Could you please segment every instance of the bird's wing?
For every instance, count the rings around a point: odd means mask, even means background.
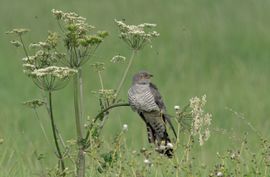
[[[151,93],[153,94],[156,105],[157,104],[161,111],[165,113],[166,111],[166,107],[162,99],[162,97],[157,88],[153,83],[150,83],[149,87],[150,86]]]
[[[158,106],[162,112],[163,119],[168,122],[171,128],[172,129],[175,136],[176,138],[177,136],[174,126],[173,128],[173,126],[172,121],[171,123],[170,117],[167,113],[166,115],[166,107],[162,99],[162,97],[157,88],[153,83],[150,83],[150,88],[152,94],[153,94],[155,101],[155,102]]]

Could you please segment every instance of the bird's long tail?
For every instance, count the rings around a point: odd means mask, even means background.
[[[157,141],[156,146],[156,151],[167,156],[168,158],[172,158],[174,153],[173,150],[173,145],[171,143],[169,138],[167,136],[167,138],[163,140],[159,143]]]
[[[177,138],[177,134],[175,129],[171,121],[171,117],[167,114],[163,114],[164,120],[167,121],[175,136],[175,138]]]
[[[163,154],[167,156],[168,158],[172,158],[173,156],[173,146],[170,139],[169,139],[168,135],[166,131],[166,128],[162,136],[160,136],[160,133],[155,132],[155,131],[149,124],[147,125],[148,139],[149,143],[151,143],[155,144],[156,148],[154,149],[161,154]]]
[[[166,127],[165,122],[166,118],[162,117],[161,113],[157,111],[155,112],[146,112],[140,113],[140,115],[145,122],[146,124],[148,135],[148,139],[149,143],[151,143],[155,144],[156,148],[156,151],[160,153],[165,155],[170,158],[173,156],[173,146],[166,130]]]

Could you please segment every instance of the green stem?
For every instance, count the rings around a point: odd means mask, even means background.
[[[55,126],[56,131],[58,138],[59,138],[61,143],[64,148],[66,148],[66,146],[64,142],[64,140],[56,125]],[[48,98],[46,97],[46,93],[43,89],[42,92],[43,97],[46,101],[46,103],[48,103]],[[46,109],[46,110],[50,116],[50,109],[48,104],[45,105]],[[38,117],[37,113],[36,114]]]
[[[98,73],[99,78],[100,82],[102,91],[104,88],[103,82],[102,78],[101,73],[99,70]]]
[[[115,104],[108,107],[100,111],[95,117],[87,132],[85,139],[86,140],[87,140],[90,134],[90,132],[93,127],[93,126],[98,119],[106,112],[113,108],[124,106],[130,106],[129,103],[121,103],[119,104]]]
[[[134,57],[136,53],[136,50],[133,50],[131,56],[127,67],[123,75],[119,85],[116,91],[116,97],[117,97],[120,91],[127,76],[127,74],[133,61]],[[115,99],[116,101],[116,98]]]
[[[108,107],[104,109],[99,113],[98,113],[94,119],[93,123],[95,123],[101,115],[104,115],[102,114],[113,108],[123,106],[130,106],[129,103],[121,103],[119,104],[115,104]]]
[[[79,85],[81,74],[77,73],[79,74],[74,75],[73,79],[74,85],[74,100],[75,118],[76,124],[77,138],[77,142],[79,149],[77,160],[77,177],[84,177],[85,175],[85,158],[84,147],[82,143],[83,137],[82,132],[81,115],[82,117],[81,110],[80,97],[81,97],[79,92],[81,91],[80,89],[80,85]],[[80,72],[81,70],[79,69],[78,71]]]
[[[27,57],[28,59],[29,57],[29,56],[26,48],[24,43],[22,39],[22,37],[23,36],[19,35],[20,41],[22,43],[23,49],[25,53],[25,54]]]
[[[38,121],[43,134],[48,144],[49,145],[50,145],[49,140],[44,127],[40,119],[37,111],[35,107],[34,110],[36,117]]]
[[[190,135],[188,139],[188,141],[186,145],[185,146],[185,151],[182,158],[182,163],[187,163],[189,160],[189,155],[191,148],[192,139],[192,135]]]
[[[62,154],[58,143],[56,129],[53,115],[52,100],[52,94],[50,90],[49,92],[49,105],[50,115],[51,123],[53,134],[54,139],[57,152],[61,168],[62,172],[62,176],[65,176],[66,175],[64,171],[65,170],[65,166]]]

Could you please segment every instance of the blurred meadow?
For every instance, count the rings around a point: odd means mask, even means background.
[[[107,69],[103,72],[105,88],[116,88],[127,63],[119,65],[109,62],[114,55],[120,54],[129,58],[130,50],[118,37],[118,30],[113,19],[125,20],[126,24],[139,24],[145,22],[158,24],[157,29],[161,36],[153,40],[152,47],[145,47],[136,57],[120,95],[123,100],[127,101],[127,91],[131,84],[131,76],[139,70],[147,70],[154,75],[153,81],[159,89],[167,106],[168,112],[174,116],[174,105],[182,106],[188,103],[191,97],[207,94],[207,101],[206,110],[213,114],[211,137],[202,147],[196,147],[196,155],[200,162],[207,164],[215,164],[216,152],[222,152],[231,147],[239,146],[234,137],[243,137],[246,131],[248,135],[248,143],[257,144],[258,135],[249,127],[248,122],[265,137],[269,138],[270,91],[270,1],[264,0],[257,1],[251,0],[207,0],[203,1],[177,0],[166,1],[158,0],[148,1],[138,0],[134,1],[116,0],[112,1],[98,0],[56,1],[50,0],[39,1],[31,0],[1,0],[0,6],[0,142],[0,176],[35,176],[41,167],[37,159],[40,154],[44,154],[43,166],[51,167],[56,158],[52,154],[53,144],[48,146],[32,110],[20,104],[27,100],[42,97],[42,93],[35,86],[32,81],[23,74],[21,65],[22,51],[10,45],[10,37],[4,33],[13,28],[27,28],[32,30],[23,37],[28,43],[45,39],[48,31],[59,31],[55,19],[51,13],[51,9],[59,9],[65,11],[73,11],[87,18],[88,23],[95,26],[99,30],[107,30],[110,34],[101,45],[96,53],[84,67],[84,79],[85,105],[84,110],[86,116],[94,116],[100,108],[97,99],[90,91],[99,90],[98,75],[91,69],[90,64],[97,61],[105,62]],[[136,150],[149,146],[143,121],[129,108],[123,107],[113,111],[102,133],[103,138],[109,141],[121,130],[123,124],[128,124],[129,129],[126,135],[128,149]],[[76,135],[74,117],[71,84],[60,92],[54,92],[54,101],[56,122],[65,140],[73,139]],[[45,109],[39,109],[40,116],[47,132],[51,138],[49,120]],[[241,119],[229,109],[244,115],[245,119]],[[214,129],[224,129],[228,133],[222,134]]]

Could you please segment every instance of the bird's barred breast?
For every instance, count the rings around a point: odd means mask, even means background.
[[[135,110],[151,112],[149,111],[155,111],[159,110],[159,108],[155,102],[153,94],[151,92],[149,85],[139,85],[135,84],[129,89],[128,94],[129,103],[130,103],[132,109]]]

